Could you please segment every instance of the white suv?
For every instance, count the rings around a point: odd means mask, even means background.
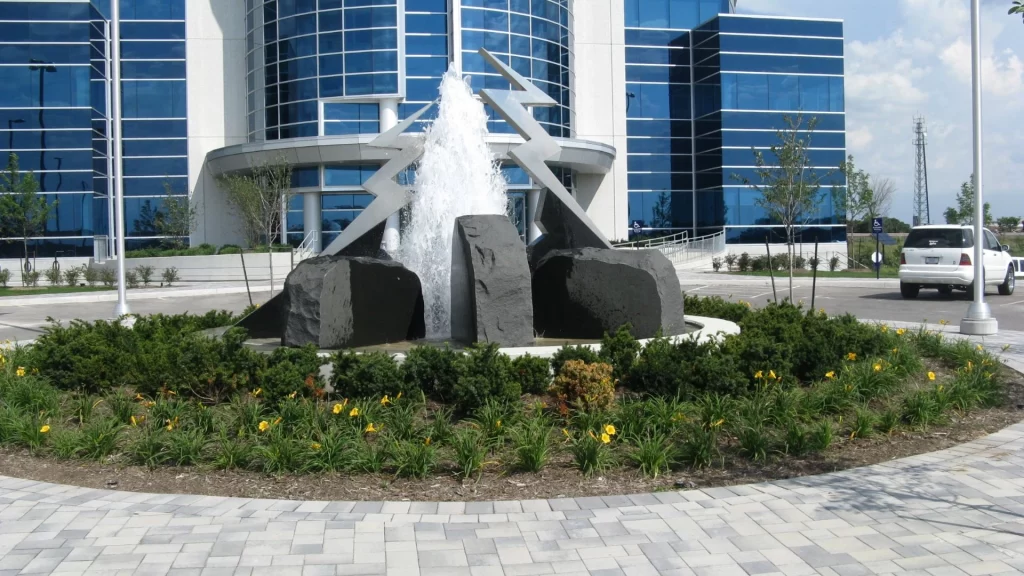
[[[907,299],[916,298],[921,288],[933,288],[944,294],[949,294],[955,289],[973,291],[974,275],[974,228],[967,226],[917,226],[908,235],[900,259],[899,277],[902,296]],[[983,242],[984,266],[984,281],[986,285],[998,286],[1000,295],[1011,295],[1015,287],[1014,267],[1008,246],[1000,245],[992,232],[985,228]]]

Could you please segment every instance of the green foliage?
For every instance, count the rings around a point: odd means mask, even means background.
[[[0,272],[0,286],[5,288],[9,286],[8,285],[12,276],[12,273],[10,269],[2,269]]]
[[[17,154],[10,151],[6,168],[0,175],[0,226],[5,237],[22,239],[24,257],[28,259],[28,238],[40,235],[44,231],[46,223],[58,204],[56,200],[49,202],[47,196],[39,194],[40,189],[39,184],[31,172],[21,172]]]
[[[153,266],[145,265],[140,265],[134,269],[139,278],[146,287],[151,283],[154,271],[155,270]]]
[[[279,347],[270,354],[265,367],[260,366],[257,372],[256,380],[266,399],[272,403],[278,402],[293,395],[318,398],[322,395],[323,383],[319,373],[322,360],[315,345],[310,344],[299,348]]]
[[[44,272],[45,277],[51,286],[60,286],[63,282],[63,276],[59,269],[55,268],[47,268]]]
[[[587,364],[578,360],[569,360],[563,364],[562,368],[551,384],[551,391],[558,397],[559,401],[588,411],[597,410],[605,410],[613,404],[615,399],[615,384],[612,378],[612,367],[604,363]]]
[[[903,399],[902,418],[907,424],[918,427],[923,430],[927,430],[928,426],[936,422],[942,415],[939,407],[932,392],[922,390],[910,394]]]
[[[548,359],[525,354],[512,360],[512,368],[520,385],[521,391],[525,394],[543,395],[547,392],[552,380],[550,363]]]
[[[759,422],[743,422],[736,431],[736,435],[739,445],[741,453],[752,461],[763,461],[767,459],[772,440],[770,432]]]
[[[36,287],[38,286],[41,274],[39,270],[34,270],[30,272],[25,272],[22,274],[23,282],[25,286]]]
[[[401,477],[424,478],[432,472],[436,464],[437,456],[437,450],[430,438],[423,440],[414,440],[396,443],[393,452],[393,458],[396,468],[396,475]]]
[[[534,417],[522,422],[517,426],[511,429],[511,436],[513,444],[515,457],[515,465],[518,469],[529,472],[539,472],[547,464],[550,453],[550,443],[551,425],[544,417]]]
[[[455,462],[461,477],[467,479],[482,470],[488,451],[485,436],[479,429],[464,428],[456,431],[452,438],[451,444],[453,449]]]
[[[574,463],[577,468],[584,476],[589,477],[608,469],[613,464],[613,457],[608,443],[603,442],[592,430],[587,433],[570,438],[568,450],[573,457]]]
[[[788,423],[785,429],[783,440],[783,449],[784,453],[795,456],[802,456],[811,450],[811,434],[807,427],[794,420]]]
[[[644,476],[651,478],[656,478],[662,473],[668,473],[675,458],[676,448],[668,435],[663,433],[648,433],[641,437],[635,437],[631,441],[636,447],[628,453],[630,459]]]
[[[91,287],[100,281],[100,269],[94,266],[84,266],[83,277],[87,284]]]
[[[518,401],[521,395],[521,389],[510,359],[500,352],[497,343],[478,344],[468,349],[466,353],[460,360],[460,373],[451,400],[457,412],[468,413],[483,405],[489,400],[508,403]]]
[[[701,342],[694,338],[681,338],[676,344],[667,338],[657,338],[648,342],[641,351],[626,380],[627,386],[634,391],[667,397],[690,398],[703,392],[740,393],[749,387],[750,383],[739,370],[735,362],[717,341],[709,340]]]
[[[617,381],[627,376],[643,346],[631,335],[632,325],[626,324],[617,329],[614,334],[605,333],[602,338],[602,343],[599,355],[603,362],[610,364],[613,368],[613,376]]]
[[[172,266],[165,269],[162,273],[163,284],[164,282],[167,286],[171,286],[179,280],[179,274],[177,268]]]
[[[110,288],[114,287],[117,282],[117,278],[115,270],[109,267],[104,267],[99,270],[99,277],[104,286]],[[36,276],[36,280],[38,277],[38,272],[35,272]]]
[[[872,436],[879,419],[872,411],[865,409],[858,409],[852,423],[851,439],[856,438],[868,438]]]
[[[112,454],[117,445],[118,440],[124,426],[119,420],[110,418],[95,420],[81,428],[81,453],[84,458],[102,459]]]
[[[347,458],[351,466],[354,470],[368,473],[380,473],[390,458],[390,452],[387,443],[383,442],[370,442],[364,438],[356,441],[351,448]]]
[[[353,398],[379,398],[385,395],[395,395],[400,392],[405,392],[405,384],[402,379],[400,369],[391,356],[383,352],[373,352],[365,354],[343,351],[334,354],[333,363],[333,387],[338,395]]]
[[[751,261],[751,257],[748,253],[744,252],[739,257],[737,261],[737,267],[740,272],[744,273],[750,270]]]
[[[401,368],[406,390],[421,390],[430,398],[443,402],[452,398],[459,376],[460,361],[461,354],[446,346],[442,348],[430,346],[416,346],[408,352]]]
[[[689,425],[684,435],[680,447],[680,462],[697,469],[710,467],[719,453],[718,443],[719,427],[707,427],[696,425]]]
[[[821,452],[829,449],[833,443],[837,432],[835,426],[831,420],[827,419],[822,419],[811,431],[809,437],[809,446],[812,450]]]
[[[601,361],[599,355],[588,346],[580,345],[573,346],[565,345],[553,354],[550,364],[555,377],[560,373],[564,363],[570,360],[578,360],[590,364],[596,363]]]
[[[83,267],[71,267],[66,270],[63,273],[64,282],[69,286],[78,286],[78,281],[81,276],[83,272]]]
[[[727,301],[718,296],[706,297],[684,295],[684,309],[687,315],[717,318],[739,323],[751,312],[751,307],[741,302],[737,303]]]
[[[139,280],[138,273],[134,270],[127,270],[125,273],[125,283],[127,288],[132,289],[138,288],[139,284]]]

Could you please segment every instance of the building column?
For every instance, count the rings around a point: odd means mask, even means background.
[[[538,189],[531,189],[526,194],[526,236],[528,245],[542,236],[542,232],[535,220],[537,215],[537,211],[541,196],[542,191]]]
[[[311,248],[314,254],[319,254],[322,249],[322,225],[321,192],[319,191],[303,192],[303,213],[304,235],[307,236],[312,232],[316,231],[316,237],[312,244]]]
[[[396,212],[388,216],[382,241],[382,247],[388,254],[393,255],[397,252],[400,244],[400,212]],[[379,115],[380,133],[385,132],[398,124],[398,99],[386,99],[379,102]]]

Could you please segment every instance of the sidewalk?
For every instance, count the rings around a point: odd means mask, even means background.
[[[247,291],[245,283],[231,282],[209,282],[207,283],[191,283],[173,287],[161,288],[129,289],[127,295],[128,301],[137,300],[173,298],[181,298],[227,294],[243,294]],[[55,294],[44,294],[0,297],[0,307],[99,302],[116,302],[118,298],[116,290],[111,291]],[[249,289],[253,294],[269,292],[270,286],[268,282],[251,283]],[[284,281],[275,284],[275,290],[282,290]]]
[[[697,272],[686,270],[676,270],[681,286],[702,285],[760,287],[766,287],[771,288],[772,277],[750,276],[708,272]],[[818,277],[817,286],[826,286],[852,288],[866,288],[899,289],[899,280],[894,278],[871,279],[849,278],[826,278]],[[809,276],[794,277],[794,282],[798,282],[802,285],[810,286],[813,278]],[[775,278],[776,285],[779,286],[788,281],[788,275],[781,271]]]

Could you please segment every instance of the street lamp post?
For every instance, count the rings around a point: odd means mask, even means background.
[[[14,154],[13,139],[13,124],[19,124],[24,123],[24,119],[18,118],[16,119],[7,119],[8,126],[9,138],[9,155]]]
[[[46,170],[45,155],[46,151],[45,138],[45,122],[44,118],[45,100],[45,73],[54,73],[57,71],[55,66],[50,62],[46,62],[38,59],[30,59],[30,71],[39,71],[39,112],[40,138],[40,165],[41,179],[46,177]]]
[[[971,335],[992,335],[998,332],[998,321],[992,316],[990,307],[985,301],[984,260],[984,217],[982,147],[982,90],[980,36],[980,0],[972,0],[971,5],[972,73],[973,117],[974,205],[974,300],[968,309],[966,317],[961,320],[961,333]]]
[[[120,54],[119,9],[120,2],[115,1],[110,3],[111,9],[111,58],[112,66],[110,67],[113,122],[112,152],[114,169],[116,226],[115,230],[116,242],[118,299],[114,312],[118,318],[131,313],[126,298],[125,271],[125,212],[123,192],[122,129]]]

